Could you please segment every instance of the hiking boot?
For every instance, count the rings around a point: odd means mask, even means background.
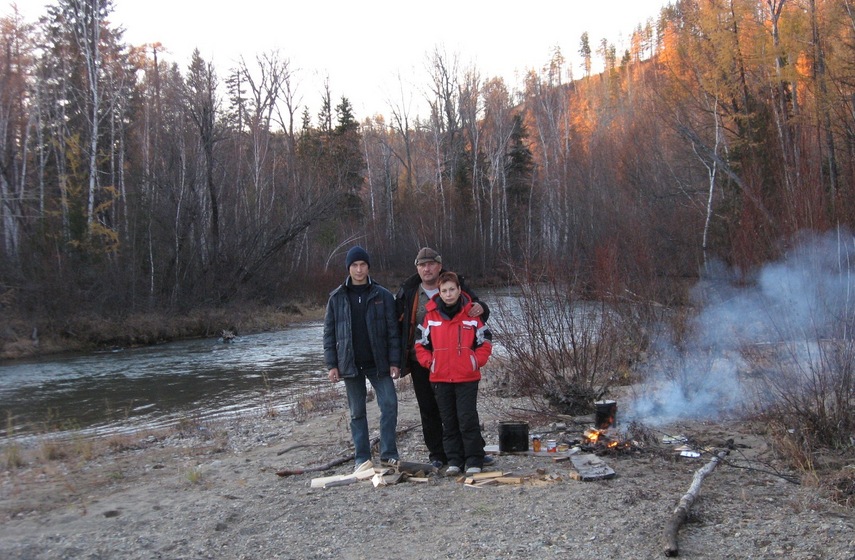
[[[387,459],[381,459],[381,467],[387,468],[391,468],[397,470],[400,465],[399,459],[393,458]]]
[[[483,459],[483,465],[484,467],[491,466],[495,463],[495,458],[489,455],[485,455]]]
[[[433,467],[439,470],[444,466],[443,462],[439,460],[434,460],[430,461],[430,463]]]
[[[455,476],[460,475],[461,471],[460,467],[454,465],[450,465],[446,470],[445,475],[448,476]]]
[[[480,473],[483,470],[479,467],[473,466],[472,467],[468,467],[466,470],[466,475],[471,475]]]

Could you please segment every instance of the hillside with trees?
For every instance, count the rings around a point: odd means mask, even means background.
[[[347,96],[326,91],[316,115],[295,94],[299,84],[286,53],[252,53],[236,67],[220,70],[196,52],[189,61],[166,61],[160,44],[128,45],[110,0],[57,0],[37,23],[13,15],[2,19],[0,79],[0,308],[4,314],[54,319],[84,314],[111,317],[140,313],[179,314],[194,308],[250,301],[277,304],[295,297],[321,297],[342,275],[342,251],[355,241],[371,249],[378,269],[391,279],[412,271],[412,257],[421,244],[437,246],[451,263],[464,263],[467,273],[484,279],[511,277],[513,266],[550,266],[572,277],[587,295],[672,304],[683,300],[685,287],[718,261],[743,272],[779,257],[799,232],[855,226],[855,5],[849,0],[677,0],[634,31],[630,48],[620,53],[607,40],[593,45],[586,33],[578,40],[584,75],[574,77],[561,51],[517,85],[485,75],[438,50],[432,54],[426,89],[430,91],[430,114],[412,115],[401,105],[390,107],[389,115],[355,115]]]

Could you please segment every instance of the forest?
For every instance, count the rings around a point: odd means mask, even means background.
[[[389,107],[389,115],[356,115],[347,96],[326,91],[316,115],[295,94],[299,86],[286,52],[251,53],[235,68],[219,69],[196,52],[189,61],[167,61],[161,44],[129,45],[112,17],[113,0],[56,0],[36,23],[13,14],[0,20],[0,307],[4,315],[60,318],[84,313],[110,317],[149,312],[179,314],[193,308],[247,302],[278,304],[294,297],[323,297],[344,275],[343,252],[357,242],[373,253],[372,266],[390,283],[414,271],[411,262],[420,245],[431,245],[482,283],[510,281],[516,270],[548,269],[572,279],[586,297],[675,304],[684,298],[686,286],[721,265],[745,273],[784,255],[802,232],[850,231],[855,223],[855,3],[850,0],[677,0],[635,29],[628,50],[582,35],[577,44],[585,67],[575,75],[560,50],[517,85],[484,75],[437,48],[425,76],[430,114],[412,115],[402,105]]]

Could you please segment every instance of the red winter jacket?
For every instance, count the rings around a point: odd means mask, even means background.
[[[467,294],[462,293],[463,303],[461,310],[452,319],[446,316],[437,308],[438,294],[426,305],[426,315],[415,342],[416,357],[422,366],[430,369],[430,382],[459,383],[477,381],[481,379],[480,368],[486,364],[492,352],[491,333],[479,317],[469,317],[468,313],[473,303]]]

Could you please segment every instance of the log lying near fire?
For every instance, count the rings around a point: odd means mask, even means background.
[[[680,528],[685,522],[688,516],[689,510],[699,494],[701,485],[705,477],[712,473],[720,462],[729,454],[729,450],[723,450],[715,456],[703,467],[695,472],[692,483],[688,491],[680,500],[671,518],[666,526],[664,534],[665,555],[669,557],[674,557],[678,555],[679,551],[677,540],[677,534]]]

